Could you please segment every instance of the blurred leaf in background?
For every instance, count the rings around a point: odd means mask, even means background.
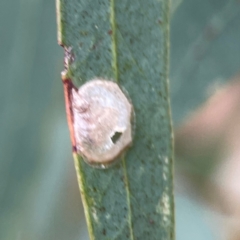
[[[240,196],[240,186],[238,185],[240,173],[240,167],[238,163],[240,159],[240,154],[238,150],[240,146],[239,121],[239,87],[240,79],[238,74],[240,67],[240,33],[239,29],[240,15],[240,2],[236,0],[225,1],[220,0],[202,1],[194,1],[184,0],[173,16],[172,20],[171,39],[172,43],[171,56],[171,86],[173,119],[175,124],[175,148],[177,171],[182,181],[176,186],[185,190],[208,207],[208,220],[214,217],[214,221],[209,221],[212,225],[216,224],[219,230],[215,233],[217,239],[235,240],[240,238],[240,212],[239,208]]]
[[[0,239],[49,240],[88,239],[71,153],[69,135],[66,122],[60,73],[63,68],[63,50],[57,45],[56,32],[55,2],[44,0],[18,0],[0,0],[0,7],[0,70],[1,74],[0,103]],[[240,2],[236,0],[174,0],[171,30],[171,67],[170,76],[173,119],[176,130],[176,153],[177,169],[182,181],[178,181],[177,187],[176,212],[177,240],[219,239],[218,235],[214,238],[213,229],[207,223],[206,218],[210,219],[201,203],[195,200],[203,199],[220,212],[230,205],[235,207],[223,214],[221,225],[231,226],[233,236],[228,235],[222,239],[236,240],[239,235],[235,230],[239,228],[238,205],[239,199],[237,193],[230,199],[223,196],[231,196],[239,190],[236,178],[232,177],[230,183],[226,181],[238,167],[236,163],[240,156],[237,150],[240,142],[237,134],[227,134],[229,128],[231,133],[237,133],[238,114],[230,114],[222,134],[217,135],[215,145],[206,144],[209,154],[204,155],[206,148],[195,148],[191,145],[190,150],[184,151],[191,139],[196,139],[196,146],[201,146],[197,139],[199,124],[195,125],[193,130],[187,131],[185,127],[196,115],[192,113],[215,92],[211,89],[228,89],[232,86],[237,89],[238,78],[225,85],[240,69],[240,33],[239,29],[240,15]],[[209,196],[206,186],[207,184],[210,190],[226,203],[222,204],[217,203],[214,197]],[[234,104],[228,106],[238,112],[239,101],[236,96]],[[205,121],[202,128],[212,130],[206,126],[212,121]],[[227,150],[220,154],[217,149],[222,149],[223,145]],[[222,105],[227,101],[223,99],[215,102]],[[194,195],[184,195],[187,193],[194,192]],[[224,116],[215,114],[216,118]],[[232,90],[226,98],[230,97]],[[217,190],[221,184],[221,189]],[[226,194],[222,194],[227,189]]]
[[[82,209],[80,204],[77,184],[71,154],[68,130],[67,128],[60,75],[62,68],[63,51],[56,43],[55,1],[39,0],[34,1],[26,0],[15,1],[3,0],[0,4],[0,25],[1,44],[0,67],[1,71],[0,106],[1,111],[0,120],[0,218],[0,239],[75,239],[81,232],[86,235],[85,224],[82,220]]]

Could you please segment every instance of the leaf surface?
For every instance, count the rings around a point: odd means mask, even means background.
[[[136,1],[122,0],[57,0],[58,26],[58,41],[65,49],[65,61],[67,76],[79,85],[96,77],[115,81],[127,91],[134,107],[136,119],[133,145],[118,163],[106,169],[99,169],[91,167],[82,160],[80,156],[74,154],[75,163],[90,236],[90,239],[132,240],[161,239],[174,240],[174,218],[172,161],[172,133],[169,102],[168,86],[169,26],[169,0],[140,0]]]

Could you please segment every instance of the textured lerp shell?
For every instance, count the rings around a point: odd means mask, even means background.
[[[107,164],[119,157],[132,142],[132,137],[131,120],[133,112],[132,106],[128,99],[117,84],[111,81],[95,79],[81,86],[77,92],[74,88],[72,91],[73,103],[74,135],[75,133],[77,151],[81,155],[91,164]]]

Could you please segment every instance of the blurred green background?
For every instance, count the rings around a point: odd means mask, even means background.
[[[56,30],[55,2],[51,0],[0,0],[0,70],[1,74],[0,103],[0,239],[7,240],[56,240],[88,239],[85,221],[75,174],[65,113],[62,86],[60,74],[63,68],[63,49],[57,45]],[[173,121],[175,127],[179,126],[190,112],[200,105],[207,98],[206,91],[213,82],[223,83],[239,71],[240,63],[240,2],[236,0],[173,0],[172,5],[171,38],[171,59],[170,84]],[[202,204],[176,188],[176,220],[177,240],[207,240],[216,239],[213,231],[206,220],[206,210]]]

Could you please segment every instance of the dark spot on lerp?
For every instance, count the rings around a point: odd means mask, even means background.
[[[115,132],[113,136],[111,138],[112,142],[115,144],[120,138],[122,134],[121,132]]]

